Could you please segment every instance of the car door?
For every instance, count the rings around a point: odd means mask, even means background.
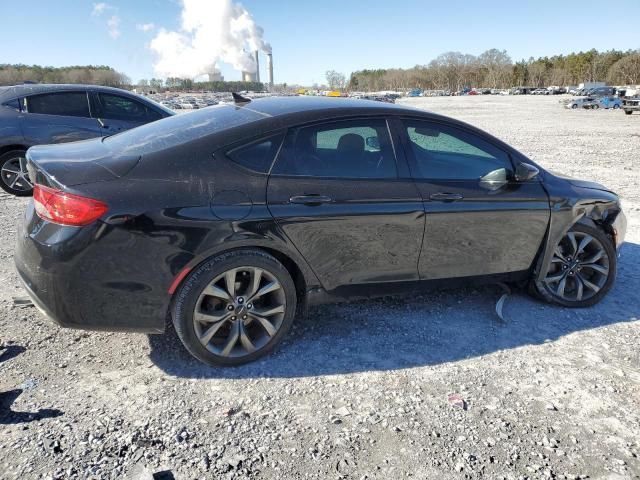
[[[389,129],[385,118],[366,118],[351,120],[343,120],[290,129],[270,174],[267,191],[268,206],[278,225],[305,258],[318,277],[326,290],[333,290],[342,286],[380,282],[418,280],[417,266],[424,227],[424,213],[420,195],[409,174],[404,158],[396,159]]]
[[[417,119],[406,119],[399,123],[412,174],[421,193],[426,214],[425,235],[419,263],[419,271],[421,279],[455,278],[523,271],[530,267],[545,235],[550,216],[548,197],[538,178],[516,182],[510,154],[490,139],[475,131],[451,124]]]
[[[53,92],[27,96],[22,101],[21,127],[27,143],[31,145],[72,142],[101,136],[101,128],[95,119],[91,118],[87,93],[85,90],[71,91]]]
[[[143,103],[134,99],[121,95],[97,91],[92,93],[92,113],[101,126],[103,135],[110,135],[136,127],[162,118],[161,114]]]

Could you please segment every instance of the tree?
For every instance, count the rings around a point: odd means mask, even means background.
[[[490,49],[481,54],[476,61],[486,70],[486,75],[484,81],[486,86],[494,88],[510,86],[512,61],[511,59],[505,50]]]
[[[636,53],[622,58],[612,65],[607,78],[612,84],[640,84],[640,53]]]
[[[344,74],[338,72],[333,70],[330,70],[326,72],[325,76],[330,90],[344,90],[346,83],[346,78]]]
[[[159,79],[153,78],[149,81],[149,85],[152,89],[157,90],[158,90],[163,87],[163,83],[162,79]]]

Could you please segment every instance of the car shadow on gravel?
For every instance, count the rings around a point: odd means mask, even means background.
[[[617,282],[608,296],[596,306],[584,309],[567,309],[540,302],[523,293],[515,293],[507,299],[503,309],[505,321],[501,321],[495,313],[495,305],[503,291],[495,286],[432,292],[416,297],[391,298],[313,307],[305,318],[298,320],[281,346],[272,354],[254,363],[234,368],[214,368],[201,364],[187,353],[170,326],[165,335],[150,335],[150,359],[169,375],[190,378],[252,378],[263,377],[286,378],[391,370],[441,364],[489,354],[497,351],[548,342],[572,333],[624,322],[637,321],[640,315],[640,245],[625,243],[619,265]]]

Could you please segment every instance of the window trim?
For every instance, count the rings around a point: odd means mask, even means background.
[[[319,120],[288,127],[279,150],[273,162],[269,171],[269,176],[280,178],[318,179],[327,180],[356,181],[395,181],[404,180],[401,176],[400,161],[398,148],[394,136],[394,127],[390,122],[391,118],[387,115],[383,115],[341,117]],[[302,175],[274,173],[273,169],[279,159],[281,151],[288,136],[292,130],[334,124],[341,122],[358,121],[363,121],[378,120],[385,122],[387,132],[392,149],[392,153],[394,158],[395,173],[395,177],[354,177],[332,176]]]
[[[66,117],[92,119],[91,103],[89,97],[89,91],[80,89],[80,90],[72,89],[74,90],[54,90],[46,92],[38,92],[22,97],[21,112],[33,115],[46,115],[52,117]],[[49,95],[57,95],[68,94],[71,93],[84,93],[87,101],[87,108],[89,115],[88,117],[82,116],[65,115],[31,112],[29,110],[29,99],[33,97]]]
[[[417,182],[455,182],[459,183],[466,182],[472,182],[477,183],[477,179],[436,178],[430,177],[421,177],[417,175],[418,167],[405,122],[421,122],[434,124],[461,131],[465,133],[479,138],[507,156],[510,168],[507,173],[509,177],[512,177],[515,171],[515,164],[513,156],[511,152],[495,142],[493,139],[480,132],[462,125],[437,119],[425,118],[406,116],[400,116],[399,123],[400,133],[405,150],[407,161],[412,179]]]

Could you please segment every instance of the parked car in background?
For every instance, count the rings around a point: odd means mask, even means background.
[[[35,145],[71,142],[110,135],[173,115],[171,110],[153,101],[120,89],[85,85],[61,85],[27,84],[0,88],[0,187],[7,192],[19,196],[31,195],[32,183],[26,167],[26,150]]]
[[[575,97],[565,104],[566,108],[574,109],[583,108],[589,109],[594,108],[598,108],[599,106],[595,98],[589,97]]]
[[[622,99],[622,107],[626,115],[630,115],[635,111],[640,111],[640,97],[630,97]]]
[[[611,108],[614,109],[620,109],[622,106],[622,101],[619,97],[613,96],[605,96],[603,97],[597,98],[597,102],[599,103],[600,107],[607,109]]]
[[[599,86],[601,87],[596,87],[585,90],[585,95],[593,97],[611,96],[615,95],[616,91],[615,87],[603,86]]]
[[[369,296],[423,292],[427,287],[490,281],[521,282],[549,302],[568,307],[587,307],[600,301],[614,284],[618,250],[624,239],[626,222],[618,196],[600,184],[553,175],[507,144],[477,128],[451,118],[402,106],[358,100],[303,97],[274,97],[211,107],[186,115],[178,115],[107,138],[68,145],[32,147],[27,153],[28,167],[36,183],[33,200],[29,202],[19,228],[15,259],[17,271],[34,303],[53,320],[66,327],[162,333],[169,313],[178,335],[189,352],[202,361],[213,365],[235,365],[254,360],[276,347],[305,305]]]
[[[536,88],[529,93],[532,95],[544,95],[548,94],[548,90],[545,88]]]

